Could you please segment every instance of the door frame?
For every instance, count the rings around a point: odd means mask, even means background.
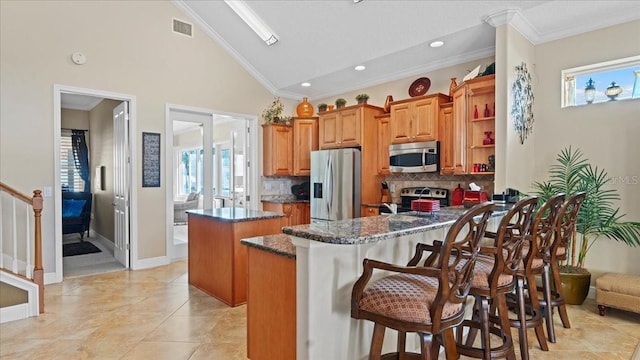
[[[61,94],[68,94],[85,95],[129,102],[129,153],[131,174],[129,183],[130,199],[129,214],[130,220],[129,237],[128,241],[130,252],[130,269],[138,269],[138,246],[137,242],[138,234],[137,211],[137,185],[138,181],[137,170],[137,135],[136,128],[137,112],[136,97],[132,95],[64,85],[55,83],[53,89],[54,105],[54,120],[53,127],[54,147],[53,151],[54,163],[54,189],[53,194],[54,202],[55,270],[53,282],[63,282],[62,229],[62,194],[58,191],[61,187],[60,172],[60,159],[61,115]]]
[[[258,151],[259,147],[258,136],[259,129],[257,116],[252,115],[240,114],[203,108],[167,103],[165,106],[165,164],[166,204],[166,253],[169,261],[174,261],[172,252],[173,248],[173,188],[174,184],[172,166],[173,168],[173,121],[171,117],[171,111],[193,112],[202,115],[210,115],[212,119],[211,129],[215,127],[215,115],[229,116],[234,118],[247,120],[249,125],[250,131],[246,148],[248,148],[250,164],[250,189],[251,199],[248,206],[253,209],[258,209],[259,203],[258,184],[260,183],[259,176],[259,168]]]

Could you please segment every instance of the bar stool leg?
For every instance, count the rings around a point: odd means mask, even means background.
[[[497,303],[497,314],[500,320],[500,325],[504,336],[506,336],[513,341],[510,324],[507,305],[506,296],[503,292],[497,296],[495,303]],[[515,360],[515,350],[512,350],[510,354],[507,357],[508,360]]]
[[[562,322],[564,328],[571,328],[570,324],[569,319],[563,297],[562,292],[559,268],[557,262],[551,262],[551,271],[553,275],[554,284],[555,290],[559,297],[563,300],[558,306],[559,315],[560,315]]]
[[[397,349],[398,353],[398,360],[406,360],[406,332],[402,331],[398,331]]]
[[[535,274],[531,274],[527,276],[527,282],[529,294],[528,293],[532,306],[534,315],[540,312],[541,308],[537,293],[535,278]],[[540,321],[535,328],[535,332],[538,342],[540,346],[543,351],[548,351],[548,347],[542,324]]]
[[[381,358],[382,349],[384,334],[386,328],[382,324],[375,323],[373,335],[370,352],[369,360],[380,360]]]
[[[545,311],[543,312],[547,329],[548,338],[550,342],[555,343],[556,341],[554,326],[553,321],[553,307],[552,301],[550,281],[549,274],[549,264],[545,263],[543,270],[542,278],[542,282],[544,294],[543,294],[546,306],[545,307]]]
[[[480,310],[480,323],[482,328],[481,335],[481,339],[482,349],[484,349],[484,359],[491,359],[491,347],[489,327],[489,321],[490,323],[489,314],[489,310],[488,299],[485,297],[481,297]]]
[[[528,345],[528,339],[526,323],[525,301],[524,292],[524,279],[518,276],[517,280],[516,291],[518,299],[518,319],[520,324],[518,329],[519,333],[519,341],[521,357],[524,360],[529,360]]]
[[[446,359],[449,360],[458,360],[459,356],[456,346],[456,343],[454,335],[453,328],[448,329],[443,331],[442,336],[444,344]],[[437,359],[439,351],[439,346],[437,341],[433,341],[432,352],[436,359]]]

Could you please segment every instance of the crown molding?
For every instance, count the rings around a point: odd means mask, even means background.
[[[221,46],[251,75],[272,94],[275,94],[277,90],[275,86],[263,76],[221,36],[206,23],[203,19],[181,0],[171,0],[171,3],[188,16],[199,26],[201,30],[205,32],[209,37],[213,39]]]
[[[539,44],[541,38],[540,33],[529,21],[522,13],[519,9],[515,9],[511,8],[488,14],[482,20],[494,27],[509,24],[525,37],[530,42],[533,44]]]

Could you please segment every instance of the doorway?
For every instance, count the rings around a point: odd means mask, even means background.
[[[54,182],[55,250],[55,282],[61,282],[64,277],[97,273],[135,267],[137,225],[129,220],[136,207],[136,189],[130,185],[135,183],[135,156],[130,156],[135,150],[135,137],[128,134],[135,134],[135,96],[59,85],[54,85],[54,153],[56,157]],[[79,194],[89,203],[90,215],[82,232],[77,229],[69,230],[69,202],[67,198]],[[77,160],[76,148],[70,153],[63,143],[64,133],[85,134],[87,159],[83,166],[74,165]],[[82,173],[81,186],[69,181],[74,171]],[[80,253],[74,250],[81,248]]]
[[[172,261],[186,258],[188,254],[188,232],[187,211],[196,209],[205,210],[227,207],[257,208],[257,200],[250,195],[257,192],[257,171],[251,164],[257,164],[257,153],[250,144],[257,144],[257,119],[253,117],[219,112],[211,110],[175,105],[166,105],[166,146],[167,152],[166,163],[167,205],[167,243],[168,255]]]

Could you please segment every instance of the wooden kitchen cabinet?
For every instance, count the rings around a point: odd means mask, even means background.
[[[440,105],[438,120],[439,126],[438,134],[439,132],[440,150],[440,169],[441,174],[454,174],[454,158],[453,153],[456,140],[454,135],[453,112],[453,103],[450,102]]]
[[[376,205],[376,207],[372,206],[362,205],[361,208],[361,217],[378,216],[379,214],[379,209]]]
[[[293,175],[300,176],[310,176],[311,162],[310,156],[312,151],[318,150],[318,117],[293,117],[293,147],[292,151],[293,161]]]
[[[263,132],[263,172],[264,176],[279,176],[292,175],[293,171],[293,127],[288,125],[280,124],[262,124]]]
[[[438,125],[439,105],[449,101],[448,96],[439,94],[428,95],[397,101],[391,103],[391,110],[389,130],[392,144],[425,141],[434,141],[438,139]]]
[[[263,202],[263,210],[266,211],[276,212],[285,214],[285,226],[291,226],[305,224],[310,224],[310,202],[289,202],[283,203]]]
[[[389,151],[390,139],[389,128],[390,114],[385,114],[374,117],[377,119],[377,135],[378,139],[377,156],[377,171],[379,175],[386,175],[390,174],[389,165],[390,167],[389,156]]]
[[[466,164],[467,148],[466,150],[467,142],[466,132],[467,126],[467,107],[466,102],[467,92],[467,88],[464,84],[455,89],[453,96],[453,108],[452,119],[453,137],[451,145],[451,152],[453,159],[453,174],[465,174],[467,171]]]
[[[362,123],[362,108],[358,106],[353,106],[330,111],[322,114],[319,118],[319,148],[324,149],[337,148],[356,147],[361,145]]]
[[[467,173],[482,174],[490,175],[494,173],[493,171],[479,172],[474,171],[474,164],[489,164],[488,157],[495,154],[495,75],[490,75],[473,79],[468,81],[464,84],[467,88],[466,109],[467,120],[466,127],[467,151],[467,160],[466,167]],[[494,140],[492,144],[484,144],[483,141],[487,137],[487,133]],[[485,108],[489,109],[486,117],[485,115]],[[478,113],[477,117],[475,116],[476,108]]]

